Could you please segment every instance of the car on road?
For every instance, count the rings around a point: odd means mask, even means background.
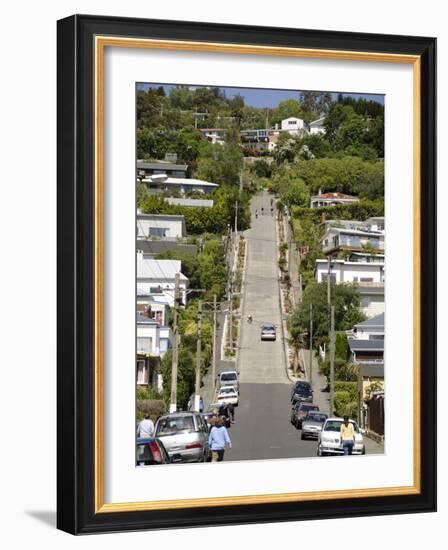
[[[228,371],[224,371],[218,374],[218,387],[221,388],[228,386],[233,386],[239,394],[239,373],[233,369]]]
[[[261,340],[264,341],[275,341],[276,339],[276,329],[274,324],[269,323],[265,323],[261,325]]]
[[[318,437],[317,456],[336,455],[340,455],[344,453],[340,436],[340,428],[344,418],[332,417],[326,420]],[[353,424],[355,436],[355,442],[352,453],[360,455],[365,453],[365,446],[360,428],[354,420],[350,419],[349,422]]]
[[[291,397],[291,401],[293,405],[297,402],[306,402],[311,403],[313,400],[313,391],[309,383],[304,381],[299,381],[293,388]]]
[[[306,390],[313,391],[309,382],[304,380],[300,380],[296,382],[295,383],[291,389],[291,401],[295,393],[299,392],[301,390]]]
[[[315,404],[303,402],[300,401],[295,403],[292,409],[291,417],[291,421],[294,426],[298,429],[302,426],[302,421],[310,411],[319,411],[319,407]]]
[[[217,394],[217,402],[221,405],[231,405],[238,406],[239,399],[237,390],[232,386],[227,386],[220,388]]]
[[[327,415],[319,411],[313,411],[308,412],[305,417],[302,421],[301,432],[301,439],[304,440],[308,438],[317,438],[322,429],[323,424],[327,418]]]
[[[142,466],[164,464],[169,464],[176,461],[172,460],[169,455],[160,439],[152,438],[137,438],[136,443],[136,466]]]
[[[161,440],[172,460],[178,460],[184,462],[199,462],[206,461],[210,453],[208,441],[209,431],[208,426],[201,413],[181,411],[163,416],[157,420],[155,428],[155,437]]]

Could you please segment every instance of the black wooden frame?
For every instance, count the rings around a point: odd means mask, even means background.
[[[58,411],[58,475],[57,482],[58,498],[57,527],[74,534],[134,530],[330,518],[434,511],[436,507],[436,125],[436,42],[434,38],[245,26],[77,15],[58,21],[58,170]],[[94,35],[182,40],[337,50],[420,55],[421,59],[421,353],[423,364],[421,371],[421,450],[421,493],[417,495],[374,497],[304,502],[239,505],[152,511],[94,513],[94,188]]]

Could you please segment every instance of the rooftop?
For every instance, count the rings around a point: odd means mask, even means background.
[[[348,342],[351,352],[368,351],[384,351],[384,340],[376,339],[364,339],[348,338]]]
[[[357,328],[365,329],[370,328],[384,327],[384,313],[375,316],[367,320],[356,325],[354,326]]]
[[[189,168],[187,164],[176,164],[171,162],[165,161],[146,162],[138,159],[137,164],[137,168],[140,169],[157,170],[164,169],[172,171],[177,170],[181,171],[185,171]]]
[[[312,197],[312,199],[318,198],[319,199],[330,199],[328,200],[335,199],[352,199],[357,200],[357,197],[337,192],[329,192],[325,193],[322,193],[318,195]]]
[[[172,205],[176,205],[190,207],[204,207],[211,208],[214,204],[214,200],[204,199],[197,199],[181,198],[169,197],[165,199],[168,204]]]
[[[169,185],[180,186],[184,185],[200,187],[218,187],[218,184],[196,179],[181,178],[167,177],[161,180],[160,177],[156,177],[154,178],[149,177],[141,179],[145,183],[167,184]],[[161,175],[156,175],[157,176]]]
[[[181,273],[181,260],[163,259],[159,260],[153,259],[146,259],[141,255],[137,254],[137,278],[141,279],[170,280],[174,280],[176,273],[180,273],[180,280],[189,280],[186,276]]]

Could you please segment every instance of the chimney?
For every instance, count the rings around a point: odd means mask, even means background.
[[[322,192],[321,188],[319,188],[318,195],[322,195]]]

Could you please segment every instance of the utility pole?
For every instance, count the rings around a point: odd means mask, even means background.
[[[310,344],[309,357],[310,365],[309,376],[309,380],[311,388],[312,388],[312,383],[313,377],[312,373],[313,369],[313,306],[314,305],[310,304]]]
[[[329,308],[331,305],[331,260],[330,256],[327,257],[328,261],[327,281],[327,301]]]
[[[171,381],[170,409],[170,413],[176,412],[177,408],[177,388],[178,366],[178,354],[179,344],[178,323],[178,319],[180,299],[179,294],[180,274],[176,272],[175,277],[174,307],[173,326],[173,345],[172,358]]]
[[[212,368],[213,390],[216,386],[216,372],[217,354],[216,343],[217,321],[217,296],[218,295],[214,294],[213,299],[213,334],[212,357]]]
[[[335,340],[334,321],[335,307],[331,305],[331,313],[330,336],[330,410],[329,412],[332,417],[334,413],[334,369],[335,347]]]
[[[196,362],[196,372],[195,389],[194,410],[199,412],[200,395],[201,377],[201,357],[202,345],[201,341],[202,333],[202,303],[199,299],[198,303],[197,320],[197,339]]]

